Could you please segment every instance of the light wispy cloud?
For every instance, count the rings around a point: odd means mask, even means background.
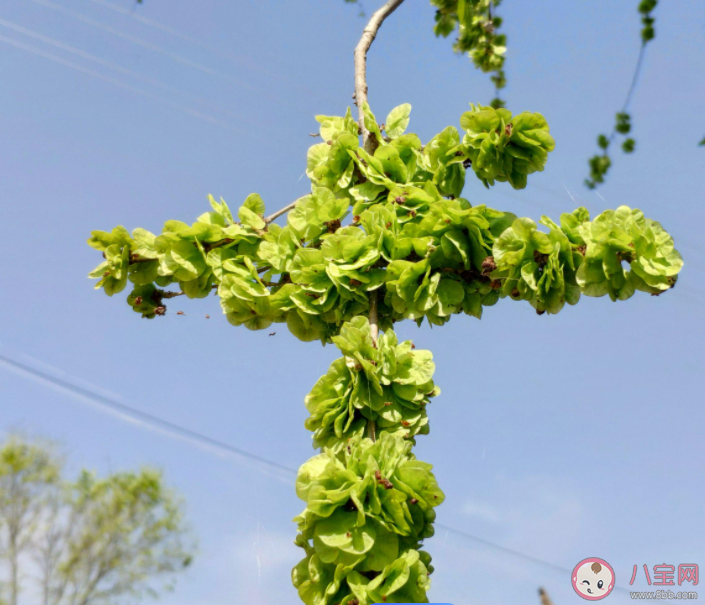
[[[468,500],[462,508],[463,513],[469,516],[493,523],[499,522],[501,519],[500,511],[495,507],[483,502],[475,500]]]

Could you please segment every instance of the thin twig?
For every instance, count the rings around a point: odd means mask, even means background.
[[[646,43],[642,42],[634,73],[622,110],[623,112],[627,110],[629,106],[639,78],[642,69],[645,56]]]
[[[272,222],[280,216],[286,213],[295,208],[296,204],[303,198],[298,198],[298,199],[281,209],[275,212],[269,216],[264,219],[266,224],[268,224]]]
[[[206,252],[208,252],[213,249],[225,246],[230,244],[234,242],[235,240],[228,238],[212,243],[204,243],[204,248]]]
[[[620,113],[626,113],[629,107],[641,73],[645,57],[646,43],[642,42],[637,61],[630,85],[623,105]],[[608,140],[611,144],[617,134],[616,127],[613,127],[613,129]]]
[[[359,124],[363,140],[363,148],[371,154],[379,143],[371,137],[364,124],[364,116],[363,107],[367,100],[368,89],[366,76],[367,54],[383,23],[405,0],[388,0],[385,5],[376,11],[363,31],[362,36],[354,52],[355,68],[355,97],[359,114]]]

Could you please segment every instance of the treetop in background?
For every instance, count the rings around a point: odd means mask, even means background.
[[[0,584],[11,605],[17,605],[23,593],[46,605],[100,605],[124,598],[139,599],[146,595],[157,596],[160,588],[170,589],[173,585],[174,574],[189,566],[192,558],[190,545],[186,544],[182,502],[166,485],[160,472],[148,469],[132,472],[116,472],[102,479],[85,469],[74,482],[63,478],[63,462],[50,444],[28,441],[11,435],[0,448],[0,562],[9,575],[8,582]]]

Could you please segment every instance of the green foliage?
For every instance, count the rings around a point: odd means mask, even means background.
[[[6,582],[0,582],[4,594],[8,596],[12,604],[16,605],[22,590],[23,562],[33,553],[35,536],[41,531],[41,521],[46,508],[48,494],[57,489],[60,477],[60,463],[52,454],[51,447],[27,442],[17,437],[11,436],[4,444],[0,445],[0,569],[7,573]]]
[[[12,490],[22,486],[32,489],[54,484],[59,480],[60,462],[56,460],[48,446],[28,442],[12,435],[0,448],[0,498],[0,503],[4,511],[12,503],[15,495]],[[20,503],[16,501],[15,505],[30,504],[31,492],[27,492],[27,499]]]
[[[623,135],[625,136],[631,132],[631,117],[629,113],[625,112],[617,112],[615,123],[612,133],[609,137],[603,134],[598,135],[598,147],[602,150],[602,154],[597,154],[589,159],[590,174],[589,178],[585,180],[585,184],[589,189],[593,189],[599,184],[603,183],[612,163],[609,153],[609,148],[612,142],[617,135]],[[636,141],[631,137],[623,140],[621,147],[624,153],[632,153],[635,149]]]
[[[518,219],[495,243],[494,258],[497,268],[490,276],[503,282],[501,293],[517,300],[527,300],[540,313],[556,314],[566,304],[575,305],[582,294],[595,297],[607,295],[614,301],[629,299],[637,289],[656,295],[674,286],[676,277],[683,264],[680,254],[673,248],[673,240],[658,223],[644,217],[641,211],[622,206],[615,211],[609,210],[602,213],[591,222],[588,211],[582,207],[571,214],[562,214],[560,227],[546,217],[542,217],[541,223],[550,229],[548,234],[538,231],[536,224],[529,219]]]
[[[655,36],[655,31],[654,26],[655,20],[651,14],[658,4],[657,0],[643,0],[639,3],[638,10],[641,15],[642,26],[641,35],[642,43],[645,44],[652,40]]]
[[[631,116],[626,110],[633,94],[643,62],[645,47],[655,36],[654,21],[652,12],[656,7],[659,0],[641,0],[638,6],[638,11],[641,17],[643,27],[641,31],[641,48],[634,75],[626,99],[623,110],[617,113],[614,127],[610,136],[598,135],[598,145],[602,152],[591,157],[588,162],[590,170],[589,176],[585,181],[585,185],[590,189],[595,189],[599,184],[603,183],[612,163],[609,153],[609,147],[617,135],[627,136],[631,131]],[[621,147],[622,151],[627,154],[633,153],[636,146],[636,141],[630,137],[623,140]]]
[[[374,153],[368,153],[359,145],[357,124],[349,111],[343,117],[317,116],[324,142],[309,148],[306,171],[312,182],[311,193],[299,199],[284,228],[264,219],[266,205],[256,193],[249,196],[234,216],[225,202],[210,198],[212,211],[202,214],[193,225],[168,220],[159,236],[138,228],[130,235],[124,227],[94,232],[87,243],[104,254],[105,260],[90,274],[110,297],[124,289],[128,281],[134,287],[126,299],[135,312],[148,319],[166,313],[165,301],[179,294],[198,299],[216,290],[229,323],[266,330],[272,323],[285,323],[300,340],[330,342],[345,322],[368,312],[370,292],[383,291],[380,313],[384,327],[403,317],[443,324],[451,314],[463,311],[480,318],[483,305],[492,305],[498,299],[489,279],[481,274],[483,261],[491,252],[493,242],[515,217],[480,206],[473,208],[461,196],[468,166],[487,186],[506,181],[516,188],[525,187],[527,175],[542,168],[553,145],[544,117],[526,112],[513,117],[509,110],[477,106],[462,116],[461,123],[466,132],[462,142],[456,128],[448,127],[424,146],[415,134],[406,134],[411,108],[407,103],[392,110],[381,128],[369,107],[365,106],[366,125],[378,143]],[[178,284],[180,293],[163,289],[171,284]],[[341,223],[352,214],[350,224]]]
[[[407,132],[411,108],[407,103],[393,109],[381,126],[367,104],[360,109],[373,144],[361,147],[358,126],[349,109],[345,116],[317,116],[323,142],[309,148],[306,172],[311,181],[311,192],[297,200],[283,228],[265,216],[265,203],[252,193],[237,211],[237,222],[226,203],[210,198],[212,209],[191,225],[168,220],[159,236],[137,228],[131,235],[123,228],[93,232],[89,244],[104,253],[105,261],[91,275],[110,296],[132,282],[128,303],[145,318],[165,314],[165,300],[175,296],[203,297],[216,290],[229,323],[257,330],[283,322],[299,340],[333,343],[343,353],[316,384],[305,400],[310,415],[305,424],[313,434],[313,446],[324,450],[300,468],[296,491],[307,507],[299,517],[297,541],[306,556],[292,571],[293,584],[306,605],[371,605],[375,603],[426,603],[432,569],[430,556],[420,549],[422,541],[433,534],[434,508],[444,500],[429,466],[410,453],[418,435],[428,434],[427,403],[440,392],[432,380],[435,368],[430,351],[417,350],[410,341],[399,343],[391,326],[404,319],[441,325],[460,312],[480,319],[485,308],[504,298],[529,302],[539,314],[555,314],[584,295],[624,300],[639,290],[657,295],[674,286],[683,263],[669,236],[658,223],[623,205],[592,220],[584,207],[560,216],[560,225],[542,216],[543,231],[533,220],[471,203],[462,196],[469,167],[487,188],[504,181],[516,189],[526,187],[528,174],[543,170],[555,143],[541,114],[525,112],[514,116],[504,108],[475,105],[461,117],[462,139],[456,127],[447,127],[423,146],[418,136]],[[595,158],[594,179],[601,179],[611,159],[605,154]],[[619,115],[620,128],[628,132],[629,116]],[[611,140],[602,134],[597,143],[606,151]],[[367,314],[384,333],[377,338]],[[162,289],[178,283],[179,293]]]
[[[299,199],[284,228],[264,219],[265,204],[256,193],[248,197],[238,211],[239,223],[224,201],[211,200],[212,209],[191,225],[169,220],[158,237],[139,228],[131,235],[121,226],[110,232],[94,232],[88,244],[104,252],[107,258],[92,274],[110,296],[117,291],[116,282],[131,281],[134,286],[127,303],[147,319],[165,313],[165,300],[178,294],[162,289],[174,282],[188,298],[200,298],[216,291],[229,323],[257,330],[282,322],[302,341],[333,342],[345,324],[369,312],[369,295],[379,292],[379,323],[385,330],[404,318],[442,326],[454,314],[463,313],[480,318],[484,309],[503,297],[527,301],[539,312],[558,313],[566,303],[575,305],[581,294],[614,293],[613,299],[623,299],[627,291],[618,286],[596,288],[577,278],[597,247],[595,236],[570,228],[575,220],[590,221],[584,208],[562,217],[560,227],[545,217],[541,222],[550,232],[540,232],[532,221],[480,205],[473,207],[462,195],[467,166],[488,186],[505,181],[517,189],[525,186],[527,175],[543,168],[554,143],[543,116],[526,112],[513,117],[509,110],[475,106],[461,117],[463,140],[456,129],[449,126],[424,146],[415,134],[405,134],[411,107],[403,105],[391,111],[383,129],[366,106],[367,127],[379,144],[373,155],[360,147],[351,112],[342,117],[318,116],[324,142],[309,149],[307,173],[312,181],[311,193]],[[669,257],[674,243],[664,231],[658,245],[642,246],[634,225],[623,229],[624,206],[615,213],[603,213],[595,222],[623,232],[635,248],[621,260],[638,263]],[[657,285],[632,268],[629,285],[655,294],[673,285],[681,264],[655,265],[650,270],[664,269]],[[330,439],[360,433],[362,425],[349,414],[336,434],[328,421],[320,428],[317,444],[331,446]],[[331,368],[330,381],[345,391],[356,383],[341,363]],[[596,156],[594,178],[599,181],[609,161],[609,156]],[[359,409],[360,401],[340,400],[335,409]],[[648,234],[662,228],[642,217],[633,224],[644,224]],[[406,418],[420,433],[426,416]],[[616,249],[603,262],[616,262]]]
[[[57,569],[61,582],[65,582],[77,602],[96,602],[108,596],[137,597],[158,594],[150,583],[153,577],[172,575],[190,565],[192,557],[182,540],[184,525],[181,502],[165,486],[160,472],[143,468],[138,472],[117,472],[101,480],[85,470],[71,486],[65,506],[68,511],[76,511],[74,523],[64,551],[57,561]],[[91,580],[99,575],[102,580],[93,586]]]
[[[441,392],[434,384],[432,378],[435,368],[430,351],[416,349],[410,341],[399,343],[394,332],[389,330],[374,343],[367,318],[359,316],[344,324],[339,335],[332,339],[344,356],[333,363],[325,376],[320,378],[305,400],[306,406],[311,415],[306,422],[306,428],[314,432],[314,448],[325,447],[336,453],[344,448],[349,439],[362,436],[370,420],[383,432],[409,439],[428,432],[428,421],[426,407],[430,399]]]
[[[461,116],[461,126],[466,132],[463,142],[463,153],[470,159],[474,171],[488,186],[496,181],[508,182],[516,189],[525,189],[528,175],[544,169],[549,152],[554,151],[555,143],[549,132],[549,126],[541,114],[525,112],[513,117],[511,112],[505,109],[497,109],[477,105]]]
[[[579,235],[586,243],[585,260],[578,269],[576,277],[581,290],[588,296],[603,296],[607,293],[612,300],[625,300],[633,295],[636,290],[658,295],[674,286],[677,276],[683,265],[681,255],[674,249],[672,237],[657,222],[645,218],[642,212],[622,206],[615,211],[606,211],[590,223],[584,222],[578,228]]]
[[[488,106],[475,105],[459,119],[463,134],[450,125],[424,145],[416,134],[408,133],[411,105],[394,107],[381,125],[366,102],[361,107],[362,129],[349,109],[344,116],[317,116],[322,142],[308,149],[306,168],[312,190],[294,203],[285,226],[274,225],[259,194],[249,195],[234,216],[226,203],[210,198],[212,209],[190,224],[168,220],[159,236],[140,229],[93,232],[88,244],[102,252],[104,260],[90,275],[110,297],[132,283],[127,303],[147,319],[166,314],[165,300],[178,296],[201,299],[215,290],[229,323],[258,331],[283,322],[299,340],[332,343],[342,352],[305,398],[314,447],[324,450],[299,468],[296,489],[307,508],[295,519],[304,559],[292,570],[292,582],[306,605],[370,605],[378,603],[426,603],[433,566],[421,543],[434,534],[435,508],[445,499],[429,466],[410,453],[418,435],[429,433],[427,406],[441,391],[433,382],[435,367],[430,352],[398,340],[392,325],[405,319],[441,325],[460,312],[478,318],[500,299],[526,301],[540,314],[554,314],[588,296],[627,300],[638,290],[657,296],[674,286],[683,262],[669,234],[656,222],[624,205],[591,219],[585,207],[561,215],[558,224],[543,215],[539,224],[462,198],[468,169],[489,189],[498,182],[523,190],[530,174],[543,170],[556,144],[541,113],[511,114],[498,94],[507,84],[504,70],[505,36],[497,33],[502,20],[492,13],[501,0],[430,0],[437,10],[435,33],[446,38],[458,28],[455,50],[469,54],[478,68],[490,74],[497,94]],[[138,560],[150,570],[176,571],[175,561],[191,561],[177,538],[181,530],[179,507],[164,494],[158,474],[116,475],[102,482],[85,473],[71,489],[70,508],[84,510],[77,541],[66,549],[68,562],[94,551],[105,534],[127,544],[150,520],[159,521],[148,537],[168,545],[135,558],[127,547],[110,566],[136,596],[150,573],[124,562]],[[633,83],[611,133],[596,138],[600,153],[590,158],[589,188],[603,182],[611,163],[609,148],[618,135],[625,154],[635,150],[628,107],[646,43],[654,37],[652,15],[658,0],[641,0],[642,50]],[[62,559],[62,574],[77,588],[88,584],[79,564],[75,577]]]
[[[594,189],[599,184],[603,183],[606,175],[612,163],[610,156],[605,153],[599,155],[595,155],[589,159],[590,175],[588,179],[586,179],[585,184],[589,189]]]
[[[623,111],[617,113],[615,119],[615,124],[612,132],[609,137],[603,134],[598,135],[598,146],[603,152],[594,156],[589,160],[590,172],[590,177],[584,182],[588,188],[593,189],[599,184],[603,183],[612,163],[609,153],[609,147],[617,135],[627,136],[631,131],[631,115]],[[636,141],[630,137],[623,140],[621,146],[622,151],[628,154],[635,151]]]
[[[430,0],[436,10],[434,33],[440,37],[448,37],[457,29],[459,33],[453,47],[456,52],[468,54],[476,67],[487,73],[492,72],[491,79],[495,85],[496,95],[490,106],[496,108],[502,107],[503,103],[499,97],[499,91],[506,87],[506,76],[504,70],[506,47],[506,35],[497,33],[502,24],[502,19],[493,13],[494,8],[500,5],[501,0]]]
[[[340,603],[366,605],[381,602],[427,602],[426,592],[430,586],[430,555],[418,550],[420,541],[433,535],[434,508],[443,502],[444,496],[437,484],[430,465],[419,461],[411,454],[412,442],[384,431],[377,441],[355,437],[349,440],[340,455],[328,449],[302,466],[297,479],[297,495],[306,502],[306,510],[295,520],[300,528],[296,543],[306,551],[306,556],[293,570],[293,581],[303,602],[309,605]]]
[[[621,134],[627,135],[631,130],[631,118],[629,114],[625,112],[620,112],[616,114],[615,132]]]
[[[0,558],[10,571],[9,590],[12,602],[17,602],[17,596],[30,574],[22,572],[30,553],[41,563],[35,579],[47,605],[108,603],[120,598],[138,598],[144,595],[158,596],[155,578],[166,579],[165,588],[169,588],[174,574],[190,564],[192,556],[184,543],[184,525],[181,501],[168,490],[159,472],[147,469],[136,472],[117,472],[101,480],[85,470],[75,483],[62,478],[62,463],[50,446],[11,437],[0,449],[0,526],[7,529],[0,537]]]

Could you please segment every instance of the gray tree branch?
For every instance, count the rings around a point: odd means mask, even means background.
[[[298,198],[298,199],[281,209],[275,212],[264,219],[266,224],[270,224],[272,222],[277,218],[295,208],[296,204],[303,198]]]
[[[385,5],[375,12],[365,28],[361,38],[354,52],[355,74],[355,97],[359,114],[359,124],[363,138],[363,146],[367,152],[373,152],[378,142],[370,137],[364,123],[363,107],[367,100],[368,87],[367,82],[367,54],[376,37],[379,30],[386,19],[402,4],[405,0],[388,0]]]
[[[363,139],[363,148],[372,154],[379,143],[372,138],[364,123],[364,106],[367,102],[368,87],[367,82],[367,54],[385,20],[402,4],[405,0],[388,0],[383,6],[374,13],[363,31],[362,36],[354,52],[355,98],[358,108],[359,126]],[[369,320],[373,342],[376,346],[379,333],[378,304],[378,292],[373,290],[370,294],[370,303]],[[371,418],[368,422],[367,432],[368,436],[373,442],[376,438],[376,428],[375,423]]]

